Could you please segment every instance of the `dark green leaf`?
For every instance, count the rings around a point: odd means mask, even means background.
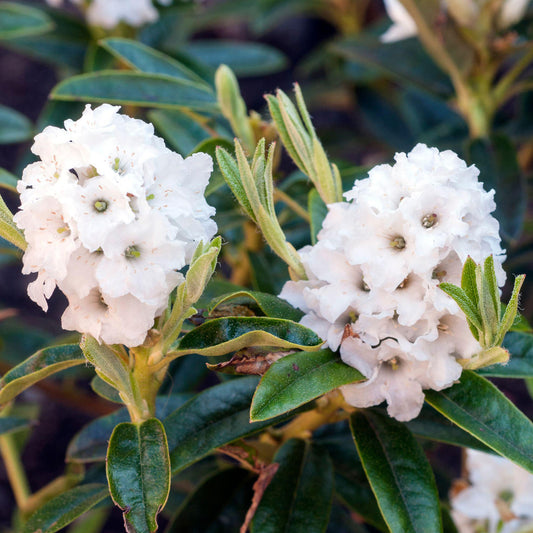
[[[58,531],[65,527],[81,515],[93,507],[109,495],[108,489],[106,485],[93,483],[79,486],[69,490],[50,500],[31,516],[24,526],[22,533],[53,533]]]
[[[54,27],[53,23],[47,15],[41,10],[16,2],[0,2],[0,39],[8,39],[20,37],[25,37],[42,33],[49,31]]]
[[[216,69],[220,64],[224,64],[231,68],[237,76],[249,76],[270,74],[284,69],[287,65],[287,60],[283,53],[272,47],[261,43],[229,41],[216,40],[205,40],[201,41],[195,40],[183,48],[184,52],[195,60]]]
[[[219,471],[205,480],[187,499],[180,507],[166,529],[165,533],[193,533],[237,531],[235,523],[232,529],[228,521],[232,516],[225,515],[224,510],[236,511],[240,510],[240,522],[244,521],[244,517],[246,513],[246,505],[250,506],[251,494],[247,491],[243,491],[250,477],[244,469],[231,468]],[[233,506],[241,507],[241,509],[232,509]],[[237,501],[244,500],[247,495],[247,501]]]
[[[24,390],[39,381],[55,373],[67,368],[85,363],[86,361],[78,345],[61,345],[40,350],[5,374],[0,381],[0,404],[4,404],[10,401]]]
[[[402,424],[388,417],[373,411],[357,411],[351,418],[351,426],[358,452],[383,515],[392,533],[437,532],[442,531],[441,516],[436,485],[430,466],[421,448],[407,428]]]
[[[524,179],[519,165],[516,151],[510,139],[504,135],[498,134],[488,139],[474,139],[468,147],[469,161],[477,166],[480,171],[480,177],[486,190],[495,189],[496,193],[495,198],[496,206],[495,215],[500,223],[500,230],[503,237],[509,240],[516,240],[521,235],[526,208],[527,198]]]
[[[17,143],[27,140],[33,136],[33,126],[26,116],[10,108],[0,105],[0,144]]]
[[[384,75],[388,75],[401,82],[414,85],[424,90],[443,95],[450,94],[451,86],[447,77],[435,64],[429,57],[417,39],[409,39],[384,45],[376,37],[362,36],[344,39],[337,42],[331,47],[334,52],[355,62],[379,69]]]
[[[328,349],[315,352],[298,352],[288,355],[273,363],[262,378],[254,396],[251,408],[251,421],[263,420],[277,416],[293,409],[343,385],[364,380],[364,376],[356,369],[343,363],[339,356]]]
[[[207,84],[197,75],[190,69],[173,58],[143,44],[133,40],[115,37],[102,40],[99,44],[116,57],[124,62],[133,69],[150,74],[161,74],[195,82],[208,88]]]
[[[17,190],[16,187],[18,182],[18,178],[14,175],[2,168],[0,168],[0,187],[10,190],[14,192]]]
[[[151,533],[157,531],[157,516],[167,500],[170,488],[170,463],[167,441],[163,424],[158,420],[153,418],[140,423],[121,423],[114,430],[109,443],[106,468],[110,492],[115,503],[123,510],[126,529],[129,533]]]
[[[257,533],[277,533],[281,532],[302,533],[322,533],[327,529],[333,494],[333,470],[331,460],[328,454],[323,448],[299,439],[291,439],[280,448],[273,461],[279,464],[278,470],[265,491],[255,514],[252,524],[252,532]]]
[[[178,110],[155,110],[148,113],[150,121],[153,122],[157,130],[174,149],[184,156],[192,152],[199,143],[210,138],[210,135],[204,126],[193,118]]]
[[[312,189],[308,196],[308,210],[311,220],[310,224],[311,238],[311,243],[316,244],[317,240],[317,236],[322,227],[322,223],[328,212],[328,208],[320,196],[316,189]]]
[[[528,470],[533,473],[533,450],[531,446],[533,439],[533,423],[521,412],[492,384],[484,378],[471,371],[464,370],[459,383],[442,391],[426,390],[426,401],[443,415],[500,454]]]
[[[247,347],[260,346],[268,346],[286,349],[318,349],[323,342],[313,331],[293,321],[266,317],[230,317],[210,320],[201,325],[185,335],[179,342],[176,350],[205,355],[221,355]]]
[[[281,318],[297,322],[302,318],[303,314],[301,311],[294,308],[284,300],[267,293],[256,291],[249,291],[241,290],[241,291],[224,294],[214,299],[210,304],[208,308],[210,312],[219,306],[230,302],[230,304],[244,304],[255,303],[266,316],[274,318]]]
[[[53,22],[54,30],[39,35],[18,37],[4,42],[7,46],[39,60],[78,71],[83,69],[86,52],[90,42],[90,37],[87,26],[78,18],[69,14],[64,11],[46,7],[46,15]]]
[[[249,408],[258,380],[253,376],[241,378],[237,378],[210,388],[199,394],[171,414],[163,421],[167,432],[173,474],[204,457],[218,448],[236,440],[258,432],[264,428],[279,422],[279,418],[265,422],[249,423]]]
[[[509,332],[505,337],[503,345],[510,353],[510,360],[505,364],[497,364],[479,369],[477,373],[486,376],[494,377],[517,378],[526,378],[533,377],[533,334],[524,332]]]
[[[67,462],[84,462],[105,461],[108,443],[114,428],[120,423],[129,421],[129,415],[126,408],[121,408],[109,415],[104,416],[94,420],[82,428],[74,437],[69,444],[66,455]],[[191,396],[187,394],[176,394],[174,395],[158,397],[156,401],[156,414],[158,418],[163,419],[173,411],[185,403]]]
[[[203,86],[189,81],[175,78],[167,75],[149,74],[138,72],[112,71],[100,71],[100,72],[78,75],[59,83],[52,92],[50,97],[58,100],[75,101],[103,102],[165,108],[187,108],[199,111],[217,111],[217,105],[214,93]]]
[[[419,415],[412,420],[406,423],[409,430],[417,436],[423,438],[457,446],[476,449],[487,452],[492,452],[489,448],[470,434],[454,424],[429,405],[424,405]]]

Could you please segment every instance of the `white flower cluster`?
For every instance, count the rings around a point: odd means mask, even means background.
[[[169,294],[184,278],[178,271],[187,264],[200,240],[206,242],[216,233],[216,224],[210,219],[215,210],[207,204],[203,195],[212,170],[212,161],[210,155],[198,153],[185,159],[165,147],[164,140],[154,135],[153,125],[117,113],[120,107],[105,104],[93,110],[88,104],[80,120],[65,120],[65,129],[50,126],[36,136],[32,150],[41,160],[26,167],[19,185],[21,207],[14,219],[19,228],[23,229],[28,246],[23,259],[23,274],[38,272],[37,279],[28,285],[28,295],[46,311],[48,299],[57,285],[66,294],[69,304],[61,320],[65,329],[89,333],[100,341],[135,346],[142,343],[156,316],[166,308]]]
[[[478,263],[493,253],[499,285],[505,280],[497,221],[489,214],[494,210],[493,191],[486,193],[477,178],[478,169],[468,166],[454,153],[418,144],[409,154],[397,153],[395,166],[379,165],[371,170],[368,178],[358,181],[345,196],[350,202],[331,203],[316,245],[305,247],[299,251],[308,277],[306,281],[287,281],[280,296],[306,313],[301,322],[318,333],[332,350],[339,349],[343,361],[358,369],[368,380],[342,388],[345,400],[356,407],[367,407],[387,401],[389,414],[404,422],[417,416],[424,401],[423,389],[443,390],[459,378],[462,368],[456,359],[467,358],[482,349],[469,331],[465,318],[454,301],[437,287],[443,281],[460,284],[462,265],[469,255]]]
[[[380,37],[383,42],[394,42],[415,36],[417,33],[417,27],[413,19],[399,0],[383,0],[387,13],[394,24]],[[463,26],[469,26],[473,24],[478,20],[480,11],[487,0],[442,0],[442,5],[459,24]],[[503,0],[497,14],[497,22],[500,29],[504,29],[517,23],[523,18],[529,4],[529,0]]]
[[[106,29],[111,29],[122,23],[126,24],[133,27],[138,27],[148,23],[153,22],[158,19],[159,15],[157,10],[154,6],[152,0],[89,0],[70,0],[75,4],[86,7],[85,15],[90,25],[97,26]],[[64,0],[47,0],[47,3],[55,7],[60,6]],[[171,0],[157,0],[159,4],[168,5],[173,1]]]
[[[533,475],[505,458],[490,454],[468,449],[466,463],[470,484],[465,487],[464,482],[456,483],[451,495],[452,515],[458,529],[459,533],[526,533],[533,530]]]

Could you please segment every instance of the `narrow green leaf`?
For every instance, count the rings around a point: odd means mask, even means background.
[[[247,347],[260,346],[267,346],[286,349],[299,349],[316,350],[323,344],[322,340],[311,330],[293,321],[275,318],[261,317],[230,317],[210,320],[196,328],[182,337],[176,349],[202,355],[221,355]]]
[[[486,285],[488,286],[489,290],[496,316],[499,320],[501,316],[501,304],[499,291],[498,284],[495,273],[494,264],[494,260],[492,254],[486,258],[484,265],[484,276],[486,280]]]
[[[407,428],[402,424],[388,417],[369,410],[355,412],[351,419],[351,427],[358,452],[383,515],[392,533],[437,532],[442,531],[441,516],[436,484],[429,464],[421,448]]]
[[[520,291],[526,275],[520,275],[515,278],[512,294],[510,300],[505,309],[504,315],[502,317],[495,341],[495,345],[500,345],[503,341],[505,334],[510,330],[513,325],[518,309]]]
[[[476,264],[470,256],[468,256],[463,266],[461,281],[461,287],[464,291],[467,297],[474,305],[476,309],[479,301],[479,297],[478,290],[476,280]]]
[[[29,119],[24,115],[10,108],[0,105],[0,144],[18,143],[27,140],[33,136],[33,126]]]
[[[123,402],[119,395],[118,391],[110,385],[99,376],[95,375],[91,381],[90,385],[94,392],[103,398],[111,402],[123,404]]]
[[[308,209],[311,220],[310,227],[312,244],[316,244],[317,240],[317,235],[322,228],[322,224],[328,212],[327,206],[320,196],[316,188],[313,188],[308,195]]]
[[[19,3],[11,2],[0,2],[0,39],[9,39],[21,37],[26,37],[50,31],[54,27],[53,23],[47,15],[39,9]]]
[[[230,511],[236,512],[231,506],[237,496],[242,496],[242,490],[247,488],[247,482],[250,478],[249,473],[242,469],[236,468],[229,468],[215,473],[204,481],[200,485],[183,503],[171,520],[164,533],[193,533],[205,531],[228,531],[228,523],[230,516],[224,516],[224,510],[230,505]],[[240,518],[241,524],[247,511],[243,509]],[[251,502],[251,494],[247,494],[247,503]]]
[[[0,404],[4,404],[10,401],[23,391],[39,381],[55,373],[68,368],[85,363],[86,361],[78,345],[63,345],[42,349],[37,352],[6,373],[0,381]]]
[[[17,188],[18,178],[14,175],[2,168],[0,168],[0,187],[16,192],[17,191],[16,186]]]
[[[300,310],[294,308],[284,300],[270,294],[264,292],[243,290],[235,292],[221,295],[210,302],[208,309],[210,313],[218,307],[227,303],[240,305],[253,303],[258,306],[261,311],[268,317],[281,318],[297,322],[302,318],[303,314]]]
[[[279,71],[285,68],[287,64],[287,60],[284,54],[278,50],[266,44],[238,41],[225,41],[219,39],[215,40],[196,40],[189,43],[182,50],[195,60],[216,69],[220,64],[225,64],[239,76],[251,76],[268,74]]]
[[[197,395],[167,417],[164,422],[168,438],[172,468],[172,472],[176,473],[193,463],[201,459],[218,448],[236,440],[253,434],[275,423],[279,423],[280,419],[275,419],[264,422],[250,423],[249,418],[250,403],[258,381],[256,377],[251,376],[231,380],[210,388]]]
[[[235,160],[227,151],[222,148],[218,148],[216,154],[219,167],[228,185],[232,191],[235,197],[248,215],[253,221],[255,218],[253,210],[244,188],[238,166]]]
[[[252,533],[277,533],[281,532],[302,533],[323,533],[328,525],[333,493],[333,469],[330,457],[323,448],[299,439],[291,439],[281,447],[275,456],[273,462],[278,463],[279,467],[271,482],[267,487],[255,514],[252,524]]]
[[[116,37],[110,37],[99,42],[100,45],[114,56],[121,60],[134,69],[145,73],[166,75],[185,80],[191,81],[206,87],[206,89],[212,90],[206,82],[186,66],[175,59],[152,48],[134,40]]]
[[[110,492],[114,502],[123,510],[125,526],[128,533],[151,533],[157,530],[157,516],[166,503],[170,489],[170,463],[168,445],[164,427],[159,420],[152,418],[139,424],[129,423],[121,423],[114,430],[109,443],[106,468]]]
[[[198,111],[217,111],[217,103],[213,92],[207,89],[202,85],[167,75],[120,71],[99,71],[99,72],[84,74],[71,77],[59,83],[53,90],[50,97],[57,100],[76,101],[103,102],[159,108],[187,108]]]
[[[407,428],[418,437],[426,439],[462,447],[472,448],[487,452],[491,452],[490,448],[443,416],[429,405],[425,404],[420,413],[416,418],[406,423]]]
[[[64,528],[84,513],[109,496],[109,491],[106,485],[94,483],[78,486],[63,493],[49,501],[33,514],[24,525],[22,533],[54,533]]]
[[[13,215],[5,203],[2,197],[0,195],[0,236],[2,237],[22,250],[25,250],[27,245],[22,232],[17,227],[13,221]]]
[[[78,462],[85,463],[105,460],[109,441],[114,428],[119,424],[123,422],[128,422],[130,418],[126,408],[121,408],[110,414],[96,419],[84,426],[74,437],[70,442],[66,454],[66,458],[67,462]],[[190,399],[191,394],[175,394],[168,396],[159,396],[156,400],[156,415],[159,419],[163,419]]]
[[[477,329],[481,331],[483,330],[482,319],[473,303],[468,297],[463,289],[452,284],[448,283],[441,283],[439,286],[444,292],[454,299],[466,316],[467,320],[471,322]]]
[[[282,414],[314,399],[343,385],[364,380],[364,376],[356,369],[343,363],[339,356],[330,350],[322,350],[315,352],[299,352],[288,355],[273,363],[262,378],[253,398],[250,416],[252,421],[265,420]]]
[[[426,390],[426,401],[438,411],[460,427],[474,436],[495,451],[513,461],[527,470],[533,473],[533,450],[531,446],[533,439],[533,423],[489,381],[471,371],[464,370],[460,382],[450,388],[440,391]]]

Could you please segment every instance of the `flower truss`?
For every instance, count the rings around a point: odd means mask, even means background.
[[[140,120],[118,114],[119,107],[104,104],[94,110],[88,105],[79,121],[65,121],[65,129],[49,126],[36,137],[32,150],[41,160],[26,167],[19,185],[21,207],[14,219],[19,228],[23,229],[28,246],[23,259],[23,274],[37,273],[37,279],[28,285],[28,295],[46,311],[48,299],[57,285],[67,297],[69,304],[61,320],[65,329],[89,333],[99,340],[111,344],[120,343],[132,347],[142,343],[155,318],[167,307],[169,293],[184,279],[179,270],[189,262],[199,241],[207,242],[216,232],[216,224],[210,219],[215,210],[207,204],[203,194],[212,170],[212,160],[207,154],[197,153],[185,159],[166,148],[163,140],[155,135],[152,126]]]
[[[462,481],[456,482],[451,494],[452,515],[460,533],[525,533],[533,529],[533,475],[505,458],[483,452],[467,449],[466,465],[469,476],[469,485]]]
[[[409,154],[396,153],[394,166],[380,165],[371,170],[368,178],[356,182],[352,190],[344,194],[348,202],[331,203],[316,245],[303,248],[299,252],[309,280],[287,282],[280,296],[307,313],[300,322],[318,333],[332,350],[339,349],[344,362],[356,368],[366,376],[367,381],[342,387],[346,401],[357,407],[367,407],[387,401],[389,414],[402,422],[417,417],[424,400],[423,389],[440,390],[450,386],[461,375],[462,368],[457,359],[467,359],[481,350],[457,304],[438,287],[441,282],[460,284],[462,266],[469,255],[476,263],[493,254],[498,285],[504,284],[505,274],[501,266],[504,256],[500,244],[498,221],[489,214],[495,209],[494,191],[485,192],[477,179],[478,171],[474,166],[469,167],[451,151],[442,152],[419,143]]]
[[[394,42],[415,36],[417,33],[417,27],[414,20],[402,4],[400,0],[384,0],[386,10],[393,24],[381,37],[382,42]],[[475,23],[479,16],[481,10],[485,4],[490,4],[485,0],[443,0],[442,5],[461,26],[469,26]],[[497,23],[500,29],[504,29],[515,24],[521,20],[524,15],[530,0],[502,0],[497,17]]]
[[[96,26],[107,29],[111,29],[121,23],[134,27],[138,27],[144,24],[152,22],[158,19],[159,15],[151,0],[91,0],[88,2],[85,0],[70,0],[81,7],[87,5],[86,10],[86,18],[90,25]],[[48,4],[57,7],[63,3],[63,0],[47,0]],[[171,0],[158,0],[159,4],[166,5],[170,4]]]

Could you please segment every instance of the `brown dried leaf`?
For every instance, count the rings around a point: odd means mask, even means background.
[[[275,352],[262,353],[252,348],[248,348],[235,353],[229,361],[217,364],[206,364],[209,369],[212,370],[225,373],[251,375],[264,375],[272,363],[295,351]]]

